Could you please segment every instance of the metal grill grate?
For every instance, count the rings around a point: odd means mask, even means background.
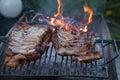
[[[114,41],[105,41],[101,39],[100,39],[96,41],[95,48],[98,52],[99,50],[102,55],[103,55],[103,59],[97,60],[90,63],[84,63],[76,62],[72,62],[72,56],[63,57],[56,54],[56,53],[52,45],[52,43],[50,43],[50,48],[44,53],[45,54],[40,57],[42,58],[40,58],[36,61],[32,61],[25,65],[20,65],[16,68],[5,67],[3,64],[5,56],[4,54],[1,54],[0,58],[1,60],[0,66],[1,64],[0,71],[0,76],[27,76],[25,77],[30,76],[57,76],[61,77],[65,76],[78,77],[85,77],[102,78],[108,78],[108,68],[106,64],[110,62],[107,62],[106,61],[105,57],[104,53],[105,54],[103,49],[105,49],[103,48],[110,45],[108,44],[113,44],[111,45],[115,46],[116,51],[117,51],[119,51],[118,50],[116,44],[116,42]],[[118,56],[117,52],[116,52],[116,55],[113,59],[117,57]],[[5,43],[3,46],[3,50],[1,50],[2,52],[5,48],[4,49],[5,45]],[[111,62],[112,60],[109,61]]]
[[[64,57],[57,55],[54,48],[53,47],[51,42],[48,51],[45,52],[38,60],[29,62],[25,65],[19,65],[19,66],[15,68],[5,67],[4,65],[4,61],[5,55],[4,53],[6,45],[7,44],[1,43],[0,56],[0,77],[8,76],[13,77],[11,76],[21,77],[25,76],[26,77],[30,77],[45,76],[49,76],[66,77],[81,77],[98,78],[102,78],[107,79],[109,76],[108,71],[109,73],[108,68],[109,66],[107,64],[112,62],[114,59],[118,57],[118,51],[116,43],[116,41],[112,40],[103,40],[104,37],[103,36],[102,32],[100,32],[102,29],[102,27],[99,27],[99,29],[93,26],[101,24],[101,18],[97,18],[98,23],[93,20],[94,24],[92,25],[91,30],[95,31],[99,36],[95,37],[97,38],[96,43],[94,47],[94,49],[100,52],[103,56],[103,58],[99,60],[94,61],[90,63],[72,62],[72,56],[68,56]],[[108,55],[112,55],[111,54],[107,52],[109,51],[106,49],[111,49],[115,51],[113,56],[110,59]]]

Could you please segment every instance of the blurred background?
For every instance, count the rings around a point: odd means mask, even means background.
[[[107,24],[109,27],[111,34],[112,38],[115,39],[120,39],[120,0],[60,0],[63,2],[64,6],[64,15],[81,15],[83,12],[83,5],[86,4],[93,9],[94,13],[94,15],[103,15],[107,23]],[[6,18],[1,15],[0,16],[0,36],[3,35],[5,35],[13,25],[14,24],[15,24],[23,14],[26,11],[30,9],[34,9],[35,11],[47,14],[52,15],[57,12],[57,0],[21,0],[23,4],[23,9],[21,14],[15,18]]]

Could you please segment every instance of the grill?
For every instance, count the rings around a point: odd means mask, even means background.
[[[49,48],[38,60],[29,62],[25,65],[19,65],[19,66],[15,68],[5,67],[3,61],[4,63],[5,54],[4,54],[7,43],[3,42],[1,43],[0,47],[0,77],[36,77],[44,77],[48,76],[61,77],[75,77],[90,78],[105,79],[109,79],[110,75],[114,76],[113,75],[117,72],[114,70],[113,69],[114,66],[115,68],[114,61],[118,56],[119,51],[118,53],[117,43],[119,43],[119,41],[114,40],[110,40],[110,35],[108,29],[105,24],[104,20],[102,16],[94,16],[93,21],[89,28],[96,33],[97,33],[96,40],[96,45],[95,43],[94,49],[100,52],[103,56],[103,58],[99,60],[94,61],[90,63],[74,62],[72,62],[72,56],[68,56],[64,57],[57,55],[53,46],[52,47],[52,43],[50,43],[50,47]],[[31,17],[32,16],[28,14],[26,16],[22,17],[23,18],[19,20],[21,21],[23,21],[27,18],[25,17],[29,17],[28,21]],[[10,32],[11,32],[13,28],[9,31]]]

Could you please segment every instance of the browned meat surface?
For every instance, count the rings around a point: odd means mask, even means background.
[[[69,31],[62,29],[57,29],[54,33],[52,38],[53,46],[55,47],[57,54],[61,55],[62,56],[77,56],[72,60],[75,61],[75,60],[83,62],[88,61],[96,60],[102,58],[102,57],[99,52],[97,52],[93,50],[92,49],[94,45],[95,41],[95,35],[94,33],[89,31],[90,32],[75,32]]]
[[[14,26],[16,26],[14,30],[10,33],[9,38],[9,40],[6,52],[5,65],[11,67],[15,67],[20,64],[24,64],[28,62],[30,60],[35,60],[39,58],[44,52],[46,50],[47,50],[49,42],[51,39],[50,40],[51,36],[51,29],[50,31],[47,25],[41,25],[31,26],[25,23],[20,22],[22,23],[18,23]]]
[[[101,59],[102,57],[98,51],[90,50],[86,52],[86,55],[82,55],[81,57],[81,55],[73,58],[73,61],[88,62],[90,62],[94,60]]]

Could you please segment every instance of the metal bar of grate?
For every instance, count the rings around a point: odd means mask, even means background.
[[[51,43],[48,51],[45,52],[38,60],[34,61],[32,61],[26,64],[27,65],[22,65],[22,64],[15,68],[13,68],[5,67],[3,63],[4,63],[5,53],[4,55],[5,47],[7,45],[3,44],[2,43],[2,47],[0,51],[1,55],[0,56],[1,63],[0,61],[0,77],[32,77],[41,77],[45,76],[64,77],[74,77],[93,78],[108,79],[108,71],[107,67],[109,66],[105,65],[111,62],[117,58],[118,57],[115,57],[111,59],[107,62],[105,61],[106,56],[103,54],[108,54],[106,53],[105,52],[105,48],[108,46],[114,45],[112,46],[115,47],[115,51],[117,56],[118,56],[118,49],[116,44],[119,43],[119,39],[118,41],[108,40],[103,40],[100,36],[99,38],[96,42],[95,46],[96,46],[100,49],[96,49],[104,56],[102,59],[94,61],[90,63],[76,62],[72,62],[72,56],[65,56],[63,57],[58,55],[55,51],[55,50]],[[96,33],[102,33],[99,29],[93,28]],[[98,26],[99,21],[95,24]],[[101,34],[100,34],[101,36],[103,35]]]
[[[36,61],[32,61],[25,65],[21,65],[14,69],[12,68],[6,67],[2,64],[1,65],[5,67],[0,67],[2,72],[0,75],[1,76],[9,75],[14,76],[12,75],[17,76],[56,76],[60,77],[61,75],[61,77],[65,76],[80,77],[85,77],[104,78],[104,79],[108,78],[108,73],[107,69],[103,69],[103,65],[99,65],[98,63],[103,64],[105,64],[105,55],[103,59],[94,61],[90,63],[84,63],[76,62],[72,62],[72,56],[66,56],[68,57],[64,56],[64,57],[57,55],[57,53],[56,53],[54,48],[51,43],[50,45],[51,45],[47,52],[43,54],[45,55],[40,56],[42,57],[40,58]],[[96,45],[102,46],[101,48],[102,55],[104,52],[104,48],[105,46],[103,46],[104,40],[101,39],[101,41],[97,40],[96,43],[97,41]],[[115,48],[117,52],[118,50],[116,44],[116,42],[113,42],[115,43],[111,43],[115,45]],[[107,45],[106,46],[109,46],[110,43],[106,42]],[[108,66],[106,65],[104,65],[104,68]],[[100,45],[101,44],[103,45]]]
[[[102,40],[98,40],[95,42],[102,43],[100,42],[104,43],[106,43],[102,46],[105,47],[111,44],[112,44],[112,46],[116,49],[114,50],[116,55],[111,59],[108,61],[104,63],[107,64],[108,64],[115,60],[119,55],[118,46],[117,48],[117,43],[120,43],[120,41],[118,40],[104,40],[100,41]]]

